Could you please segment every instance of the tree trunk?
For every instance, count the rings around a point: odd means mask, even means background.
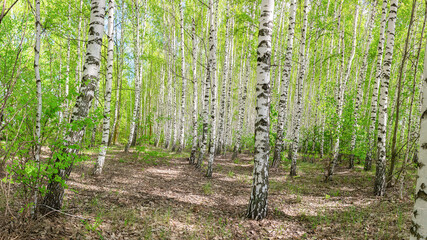
[[[402,83],[402,79],[408,53],[408,47],[409,47],[411,31],[414,20],[414,14],[416,10],[417,0],[413,0],[413,2],[410,20],[407,30],[407,35],[406,37],[404,50],[400,67],[398,80],[397,87],[397,96],[395,108],[395,114],[394,127],[392,141],[391,151],[390,168],[386,180],[386,184],[391,187],[392,181],[396,160],[397,154],[396,144],[397,140],[397,131],[399,123],[400,107],[400,103]]]
[[[306,59],[305,55],[306,41],[307,30],[308,14],[308,7],[309,1],[305,0],[303,8],[303,23],[301,31],[301,42],[299,52],[299,68],[297,80],[297,84],[296,91],[298,95],[296,98],[294,122],[293,131],[293,140],[292,145],[290,150],[291,154],[291,161],[290,176],[297,176],[296,169],[297,159],[298,155],[299,137],[300,123],[301,119],[303,90],[305,74],[306,66]]]
[[[213,0],[210,0],[210,11],[211,18],[209,40],[209,54],[208,71],[210,75],[211,83],[211,132],[210,137],[211,135],[209,151],[208,167],[206,177],[212,177],[212,169],[215,156],[216,142],[216,124],[217,102],[217,97],[216,99],[217,91],[217,58],[216,54],[217,44],[217,12],[218,4],[213,2]]]
[[[386,17],[387,15],[386,10],[387,12],[387,1],[383,1],[382,8],[382,13],[380,31],[379,42],[377,52],[376,74],[373,93],[372,94],[371,108],[370,125],[369,130],[367,133],[368,144],[368,148],[365,160],[364,170],[367,171],[371,170],[372,164],[372,159],[373,157],[377,158],[374,145],[372,141],[376,136],[375,132],[377,116],[378,102],[379,84],[380,84],[383,56],[383,51],[385,39],[385,30],[387,21]],[[373,133],[375,134],[372,137],[371,134]]]
[[[111,143],[115,145],[117,144],[117,143],[119,124],[120,126],[120,114],[122,86],[123,73],[124,55],[124,27],[122,27],[124,23],[124,14],[121,15],[120,40],[120,64],[118,61],[117,66],[117,71],[116,92],[115,107],[114,118],[112,128],[113,132],[112,136],[112,140],[110,140],[110,145]],[[121,12],[125,12],[125,9],[124,0],[122,0],[121,11]]]
[[[372,4],[370,13],[367,25],[367,41],[365,47],[365,51],[363,57],[362,64],[360,68],[359,79],[357,87],[357,93],[354,111],[354,118],[355,116],[354,124],[355,122],[352,136],[350,149],[351,153],[349,164],[349,168],[352,169],[354,166],[354,156],[355,158],[354,150],[356,145],[356,141],[359,125],[358,121],[359,117],[360,106],[362,102],[362,97],[364,85],[366,80],[365,79],[367,69],[368,61],[368,57],[372,40],[372,30],[374,23],[377,4],[377,1],[373,1]]]
[[[225,42],[224,47],[225,45],[224,56],[223,74],[222,83],[222,91],[220,104],[219,115],[218,142],[217,140],[216,147],[216,154],[220,154],[223,147],[224,136],[225,114],[226,89],[229,83],[227,83],[228,77],[228,67],[229,55],[231,55],[229,52],[229,45],[230,47],[229,40],[230,25],[229,12],[230,5],[229,1],[227,1],[226,20]]]
[[[127,153],[133,142],[136,135],[137,122],[138,120],[140,103],[141,87],[140,70],[139,66],[140,62],[140,28],[139,5],[138,1],[135,1],[135,26],[136,24],[135,34],[136,42],[135,40],[134,51],[135,55],[134,59],[135,69],[135,98],[133,111],[133,115],[131,120],[129,137],[128,142],[125,147],[125,152]]]
[[[113,75],[113,68],[114,46],[114,0],[109,0],[108,23],[108,43],[107,68],[107,72],[105,88],[104,105],[104,112],[102,141],[96,165],[95,164],[94,173],[96,175],[101,175],[102,171],[105,160],[105,156],[107,151],[108,140],[110,131],[110,113],[111,95]]]
[[[256,220],[260,220],[266,217],[267,213],[268,183],[268,173],[269,155],[270,149],[269,145],[270,115],[270,103],[271,99],[270,92],[270,71],[271,43],[273,23],[274,7],[274,0],[262,0],[261,5],[261,11],[258,40],[257,63],[257,77],[256,94],[257,98],[256,109],[255,136],[255,152],[254,161],[253,180],[251,194],[247,213],[247,217]]]
[[[178,152],[180,152],[185,148],[184,143],[184,138],[185,134],[184,130],[185,118],[186,94],[187,90],[187,80],[185,76],[185,56],[184,51],[185,47],[184,30],[184,0],[182,0],[180,8],[181,28],[181,57],[182,61],[181,63],[182,87],[181,109],[180,120],[180,132],[179,141]]]
[[[197,144],[198,140],[197,136],[198,134],[198,123],[197,119],[198,115],[198,96],[197,92],[198,88],[197,83],[198,83],[197,78],[197,49],[198,49],[196,37],[196,24],[194,19],[193,18],[192,25],[192,41],[193,45],[192,54],[192,70],[193,74],[192,78],[193,92],[193,115],[192,113],[193,119],[193,140],[191,154],[189,159],[189,163],[191,164],[195,164],[195,161],[197,149]]]
[[[35,160],[39,175],[40,167],[40,161],[41,139],[41,126],[42,104],[42,89],[40,73],[40,69],[39,60],[40,56],[41,34],[40,11],[40,0],[36,0],[35,5],[36,9],[35,16],[36,40],[34,50],[35,53],[34,58],[34,65],[36,85],[37,106],[36,117],[36,135],[35,156]],[[34,204],[31,210],[31,215],[35,216],[37,206],[38,202],[38,179],[37,181],[36,188],[34,192]]]
[[[99,80],[99,72],[101,60],[101,54],[102,38],[104,31],[105,0],[92,0],[91,4],[90,27],[88,44],[81,86],[80,87],[80,92],[73,110],[70,122],[74,125],[77,121],[77,126],[80,126],[81,122],[86,120],[89,112],[94,95],[96,85]],[[65,146],[62,152],[63,157],[56,159],[54,164],[58,171],[50,177],[47,187],[47,192],[43,200],[41,211],[44,214],[49,212],[53,209],[59,210],[62,206],[64,190],[63,184],[56,179],[59,178],[64,181],[67,181],[72,169],[74,156],[77,154],[77,149],[73,146],[82,140],[84,133],[85,127],[78,127],[69,129],[65,142]],[[63,158],[70,162],[62,162]]]
[[[296,0],[292,0],[290,4],[290,10],[287,46],[283,71],[281,85],[281,94],[279,104],[278,119],[277,130],[277,134],[272,165],[273,168],[277,168],[281,161],[281,154],[283,150],[284,132],[284,128],[286,121],[286,111],[288,96],[288,91],[292,66],[292,61],[293,43],[295,30]]]
[[[351,72],[352,63],[354,59],[356,47],[357,33],[357,25],[359,13],[359,3],[357,3],[354,16],[353,35],[353,40],[352,51],[349,59],[347,65],[346,74],[342,82],[340,80],[338,95],[337,118],[337,138],[334,145],[333,150],[333,155],[330,163],[328,169],[327,173],[325,177],[325,181],[328,181],[334,173],[334,169],[338,160],[340,144],[340,139],[342,124],[342,117],[344,101],[345,92],[347,83],[349,79]],[[342,40],[343,49],[341,54],[344,56],[344,34]],[[344,62],[342,59],[342,65]],[[341,79],[340,75],[338,79]],[[341,66],[344,67],[344,65]]]
[[[422,105],[421,109],[420,138],[419,143],[421,147],[418,152],[418,170],[416,186],[415,197],[415,201],[413,214],[412,219],[412,226],[410,230],[410,239],[413,240],[423,239],[427,239],[427,192],[426,188],[427,180],[427,174],[426,170],[427,160],[427,95],[427,54],[425,54],[424,59],[424,72],[421,80],[422,86],[420,93],[422,90]],[[427,52],[427,43],[426,45],[425,52]],[[426,14],[427,16],[427,9]]]
[[[394,43],[395,37],[395,27],[397,15],[398,0],[392,0],[391,2],[389,15],[387,35],[386,51],[385,53],[384,62],[381,74],[381,93],[379,107],[378,142],[378,156],[375,181],[374,192],[375,196],[383,196],[385,192],[385,187],[386,155],[386,139],[387,121],[388,99],[389,84],[390,78],[390,73],[393,56]]]
[[[251,64],[251,59],[252,57],[251,52],[252,38],[252,34],[249,34],[250,28],[250,26],[248,32],[249,36],[247,52],[246,61],[246,75],[243,82],[239,96],[241,97],[239,103],[239,107],[238,124],[236,134],[236,141],[233,152],[232,158],[233,160],[237,158],[237,154],[240,152],[241,148],[241,141],[242,131],[244,120],[245,107],[246,103],[247,95],[247,87],[251,71],[252,71]]]

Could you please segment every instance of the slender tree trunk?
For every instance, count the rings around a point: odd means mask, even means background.
[[[120,63],[117,63],[117,71],[116,92],[115,107],[113,124],[112,127],[113,132],[111,142],[115,145],[117,144],[118,132],[119,127],[120,123],[120,114],[122,86],[123,73],[124,55],[124,28],[125,30],[124,23],[124,14],[121,14],[121,18],[120,37],[120,55],[119,59]],[[125,12],[125,7],[124,0],[122,0],[121,8],[121,12]]]
[[[210,74],[211,82],[211,132],[210,137],[211,135],[209,151],[208,167],[206,177],[212,177],[213,168],[213,164],[215,156],[216,142],[216,125],[217,103],[217,68],[217,58],[216,54],[217,44],[217,10],[218,4],[213,2],[213,0],[210,0],[211,16],[210,30],[209,39],[209,61],[208,65]]]
[[[247,213],[247,217],[257,220],[265,218],[267,214],[268,182],[268,173],[269,155],[270,149],[269,145],[270,115],[270,104],[271,100],[270,91],[270,72],[271,42],[273,25],[274,5],[274,0],[262,0],[261,5],[261,11],[258,40],[257,63],[257,77],[256,94],[257,98],[256,109],[255,136],[255,152],[254,161],[253,180],[251,194]]]
[[[101,54],[102,38],[104,31],[105,0],[92,0],[91,4],[90,27],[88,44],[81,86],[80,87],[80,92],[73,110],[70,122],[73,124],[78,123],[76,126],[80,126],[81,122],[86,120],[89,112],[94,95],[96,85],[99,80],[99,72],[101,60]],[[47,187],[47,192],[44,198],[40,209],[43,214],[50,212],[53,209],[59,210],[62,206],[64,191],[63,184],[57,180],[59,178],[66,182],[72,170],[74,156],[77,154],[77,150],[73,146],[81,141],[83,137],[85,129],[83,126],[69,129],[65,142],[65,146],[62,151],[63,157],[57,158],[54,164],[58,171],[50,177]],[[62,162],[62,159],[66,159],[72,162]]]
[[[105,92],[103,128],[102,141],[96,165],[95,164],[94,173],[96,175],[101,175],[102,171],[105,160],[105,156],[107,151],[108,140],[110,131],[110,113],[111,95],[113,75],[113,68],[114,46],[114,9],[115,5],[114,0],[109,0],[108,23],[108,43],[107,68],[107,72],[105,88]]]
[[[245,108],[247,96],[247,87],[250,76],[251,71],[252,73],[251,62],[252,57],[251,53],[252,39],[252,34],[249,34],[249,29],[248,31],[249,37],[248,44],[246,60],[246,75],[243,82],[239,96],[241,97],[239,104],[239,108],[238,123],[236,134],[236,143],[234,147],[232,158],[233,160],[237,158],[237,154],[241,151],[241,141],[244,118]]]
[[[387,21],[386,16],[387,18],[387,1],[383,1],[382,8],[382,12],[379,41],[377,53],[376,74],[373,93],[372,94],[371,106],[370,125],[368,133],[367,131],[368,147],[367,154],[365,160],[364,170],[367,171],[371,170],[372,164],[372,159],[373,157],[377,158],[377,154],[375,154],[375,148],[372,139],[374,139],[376,135],[375,132],[377,116],[378,102],[379,85],[381,81],[381,76],[383,56],[383,51],[385,39],[385,30]],[[374,136],[370,137],[373,132]]]
[[[184,30],[184,0],[182,0],[181,3],[180,9],[181,27],[181,56],[182,60],[181,64],[182,64],[181,70],[182,80],[182,93],[181,104],[180,125],[180,132],[179,141],[178,152],[180,152],[185,148],[184,141],[184,137],[185,133],[184,131],[185,117],[185,113],[187,85],[187,80],[185,76],[185,56],[184,51],[185,47]]]
[[[284,128],[286,121],[286,111],[288,96],[288,91],[292,66],[292,61],[293,43],[295,30],[296,0],[292,0],[290,3],[290,10],[287,46],[283,71],[281,85],[281,94],[279,103],[278,120],[277,131],[277,135],[273,158],[272,167],[274,168],[278,167],[281,161],[281,154],[283,150],[284,134]]]
[[[339,86],[338,100],[337,113],[337,138],[334,145],[333,150],[333,155],[330,163],[328,169],[327,173],[325,177],[325,181],[329,180],[334,173],[334,169],[338,160],[340,143],[340,139],[342,124],[342,116],[344,101],[344,95],[346,88],[347,83],[349,79],[351,72],[352,63],[354,59],[356,47],[357,41],[356,43],[357,38],[356,33],[357,35],[357,25],[359,13],[359,2],[355,8],[353,31],[353,40],[352,51],[349,59],[347,63],[346,75],[342,81]],[[343,46],[342,54],[344,55],[344,48]],[[344,40],[342,45],[344,46]],[[344,63],[344,61],[341,62]]]
[[[385,177],[386,165],[386,139],[387,121],[388,99],[389,84],[390,78],[390,73],[393,56],[394,43],[395,37],[395,27],[397,15],[398,0],[392,0],[390,6],[387,35],[386,51],[385,53],[384,62],[381,74],[381,93],[379,107],[379,114],[378,137],[378,156],[375,181],[374,192],[375,196],[383,196],[385,192],[385,187],[386,181]]]
[[[358,123],[359,117],[360,106],[362,101],[363,88],[365,84],[365,78],[367,69],[368,61],[368,57],[372,40],[372,29],[374,24],[376,11],[377,1],[373,1],[372,4],[370,13],[367,25],[367,41],[365,47],[365,51],[363,57],[362,64],[360,68],[359,79],[357,87],[357,93],[354,111],[354,118],[355,116],[354,124],[355,122],[352,136],[350,149],[351,153],[349,164],[349,168],[352,169],[354,166],[354,156],[355,158],[354,150],[356,145],[356,141],[359,125],[359,121]]]
[[[141,87],[140,70],[139,66],[140,62],[140,28],[139,5],[138,1],[135,1],[135,26],[136,30],[135,37],[136,39],[134,48],[135,55],[134,59],[135,63],[135,99],[133,113],[130,126],[130,132],[128,142],[125,147],[125,152],[127,153],[132,144],[136,135],[136,129],[139,113],[140,102],[141,92]]]
[[[81,52],[81,27],[82,19],[81,14],[82,12],[83,0],[80,0],[80,4],[78,20],[78,28],[77,47],[77,51],[76,56],[77,54],[77,59],[75,79],[76,86],[78,86],[80,85],[81,75],[81,69],[80,69],[82,64]]]
[[[193,119],[193,138],[191,154],[189,159],[189,163],[191,164],[195,164],[196,155],[198,142],[198,123],[197,119],[198,115],[198,96],[197,92],[198,88],[197,83],[197,48],[198,50],[196,35],[196,26],[195,21],[193,18],[192,25],[192,41],[193,45],[192,54],[192,70],[193,74],[192,78],[193,92],[193,115],[192,113]]]
[[[414,14],[416,10],[417,0],[413,0],[413,2],[410,20],[407,30],[407,35],[406,37],[404,50],[400,67],[398,80],[397,87],[397,96],[395,108],[395,115],[393,135],[392,140],[391,153],[390,166],[388,174],[387,173],[386,183],[389,187],[392,185],[392,180],[396,161],[397,153],[396,145],[397,139],[397,131],[399,123],[400,107],[401,90],[402,86],[402,80],[404,69],[406,63],[408,52],[408,47],[409,47],[411,31],[414,20]]]
[[[222,151],[225,155],[226,153],[226,148],[230,145],[231,141],[231,131],[232,117],[231,110],[232,106],[231,102],[232,96],[232,89],[233,81],[232,83],[234,60],[234,43],[233,32],[232,30],[231,45],[231,58],[229,62],[229,66],[228,83],[227,85],[228,89],[227,97],[226,112],[226,118],[225,116],[226,121],[224,138],[223,142]],[[234,29],[234,22],[233,20],[232,28],[230,29]]]
[[[297,92],[298,96],[296,96],[295,112],[295,116],[293,135],[293,140],[291,148],[291,161],[290,176],[297,176],[296,169],[297,159],[298,155],[299,137],[300,126],[302,107],[302,99],[306,65],[305,49],[306,47],[307,24],[308,20],[308,7],[309,1],[305,0],[303,10],[303,24],[301,30],[301,42],[299,52],[299,68],[297,80]]]
[[[222,147],[223,149],[224,134],[225,110],[226,92],[228,76],[229,55],[229,38],[230,26],[229,11],[230,5],[229,1],[227,1],[226,20],[225,42],[224,47],[225,45],[224,56],[223,74],[222,83],[222,91],[220,105],[219,114],[219,118],[218,139],[216,145],[216,154],[220,154]]]
[[[210,63],[209,59],[208,59],[206,71],[206,76],[204,84],[205,85],[203,93],[204,93],[202,118],[203,124],[202,136],[200,149],[199,154],[197,161],[196,168],[201,168],[204,157],[204,156],[206,152],[208,141],[208,137],[209,115],[209,94],[211,87],[211,75],[212,75]],[[207,15],[210,19],[211,18],[213,17],[211,13],[213,9],[212,8],[212,0],[210,0],[209,5],[209,14]],[[209,32],[209,37],[211,37],[211,33],[211,28]],[[209,25],[212,27],[212,24]],[[210,22],[212,21],[211,19]]]
[[[36,85],[37,106],[36,117],[36,137],[35,156],[35,160],[37,167],[39,173],[40,170],[40,162],[41,140],[41,127],[42,105],[42,87],[41,83],[39,59],[40,57],[41,34],[40,11],[40,0],[35,0],[35,6],[36,10],[35,15],[36,39],[34,50],[35,53],[34,58],[34,65]],[[35,216],[38,203],[38,198],[39,186],[37,182],[34,192],[34,204],[31,210],[31,215]]]

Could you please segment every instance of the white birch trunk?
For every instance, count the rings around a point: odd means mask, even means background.
[[[372,158],[377,156],[375,153],[375,145],[372,141],[372,139],[376,139],[376,135],[375,132],[377,115],[378,103],[378,99],[379,87],[381,78],[383,55],[383,50],[385,39],[385,30],[387,21],[386,17],[387,15],[386,10],[387,12],[387,1],[383,1],[382,8],[382,13],[380,31],[379,42],[377,52],[376,74],[373,92],[372,95],[371,106],[370,123],[369,130],[367,135],[368,143],[368,148],[365,160],[364,170],[367,171],[371,170],[372,164]],[[373,136],[370,135],[373,134]]]
[[[337,117],[337,138],[333,147],[333,155],[326,174],[325,179],[326,181],[330,179],[334,172],[335,167],[338,160],[340,145],[340,139],[342,124],[342,116],[344,101],[345,92],[346,88],[351,72],[352,63],[354,59],[356,47],[357,41],[356,43],[357,38],[356,33],[357,35],[357,25],[359,13],[359,2],[355,8],[353,31],[353,38],[352,51],[348,61],[345,76],[342,82],[340,80],[338,96]],[[344,57],[344,48],[343,46],[342,55]],[[342,36],[343,41],[345,36]],[[342,44],[344,47],[344,40]],[[344,62],[342,59],[342,65]],[[341,79],[340,75],[338,79]],[[344,65],[341,66],[344,67]]]
[[[217,44],[217,10],[218,4],[213,2],[213,0],[210,0],[211,15],[212,17],[210,26],[211,26],[209,38],[209,60],[208,66],[211,77],[211,132],[210,137],[211,135],[209,151],[208,167],[206,177],[212,177],[213,168],[213,164],[215,156],[216,142],[216,125],[217,103],[217,58],[216,54]]]
[[[362,101],[363,88],[365,83],[365,78],[367,69],[369,52],[372,41],[372,29],[374,24],[377,2],[378,1],[373,1],[367,25],[367,41],[365,47],[365,51],[363,57],[362,64],[360,68],[360,74],[358,83],[357,88],[357,93],[354,111],[355,122],[352,136],[350,150],[352,155],[351,155],[349,163],[349,167],[350,169],[354,167],[354,151],[356,144],[356,139],[359,126],[358,122],[360,105],[361,105]]]
[[[308,15],[308,7],[309,1],[305,0],[303,10],[303,23],[301,33],[301,42],[299,52],[299,68],[297,80],[297,92],[295,108],[293,139],[291,153],[291,161],[290,176],[297,176],[296,169],[297,159],[298,155],[299,137],[300,123],[301,119],[302,103],[302,98],[304,82],[306,66],[305,48],[306,42],[307,29]]]
[[[255,132],[255,150],[254,163],[253,178],[251,194],[247,213],[247,217],[257,220],[260,220],[266,217],[268,208],[268,170],[270,146],[269,147],[270,113],[270,101],[271,103],[270,89],[271,40],[272,36],[274,8],[274,0],[262,0],[261,5],[261,11],[258,40],[257,67],[257,77],[256,94],[257,98],[256,109]]]
[[[391,65],[392,63],[394,46],[395,34],[395,27],[397,15],[398,0],[392,0],[390,6],[387,35],[386,50],[384,58],[384,62],[381,74],[381,91],[379,107],[378,132],[378,155],[375,180],[374,193],[377,196],[383,196],[385,192],[385,187],[386,155],[386,139],[387,121],[388,99],[389,86]]]
[[[229,38],[230,26],[229,11],[230,5],[229,1],[227,1],[226,20],[225,41],[224,60],[223,71],[222,86],[222,90],[219,113],[219,121],[218,136],[218,140],[216,144],[216,154],[220,154],[222,147],[223,149],[224,133],[225,110],[226,92],[227,94],[226,89],[228,84],[227,79],[228,81],[228,68],[229,62],[228,64],[229,58]]]
[[[244,117],[247,95],[247,87],[250,76],[251,71],[252,73],[251,62],[252,56],[251,52],[252,44],[252,34],[249,34],[250,28],[248,31],[249,37],[247,50],[246,63],[246,73],[245,77],[241,86],[241,90],[239,96],[241,97],[239,103],[239,107],[238,124],[236,134],[236,141],[233,152],[232,159],[236,159],[237,158],[237,154],[241,151],[241,142],[242,132],[244,121]]]
[[[136,34],[135,38],[136,38],[134,49],[135,57],[134,55],[135,69],[135,99],[132,120],[131,118],[130,131],[128,141],[125,147],[125,152],[128,152],[131,145],[134,140],[136,133],[136,127],[137,119],[139,115],[139,111],[141,90],[141,84],[139,71],[140,71],[139,67],[140,61],[140,26],[139,19],[140,21],[139,12],[139,4],[137,0],[135,3],[135,28]]]
[[[192,51],[192,69],[193,77],[192,75],[193,95],[193,111],[192,115],[193,125],[193,138],[191,154],[189,159],[189,163],[191,164],[195,164],[196,153],[197,151],[198,139],[197,134],[198,136],[198,123],[197,119],[198,115],[198,96],[197,92],[198,88],[197,82],[198,84],[197,77],[197,51],[198,49],[196,35],[196,24],[194,18],[192,21],[192,42],[193,46]]]
[[[95,90],[99,77],[99,72],[101,61],[101,55],[102,37],[104,33],[105,0],[92,0],[91,7],[90,24],[91,28],[89,32],[88,43],[83,74],[79,93],[80,92],[73,110],[70,122],[72,123],[85,121],[88,115],[94,95]],[[63,162],[59,158],[55,160],[55,165],[59,172],[52,175],[49,179],[47,187],[47,192],[44,198],[40,209],[43,214],[50,212],[52,208],[57,210],[61,209],[63,200],[64,188],[61,182],[55,181],[58,177],[65,181],[68,179],[72,169],[74,154],[76,156],[78,149],[68,147],[79,143],[83,138],[85,127],[69,128],[65,142],[65,146],[62,152],[66,160],[71,158],[71,162]]]
[[[182,0],[180,8],[181,30],[181,57],[182,61],[181,64],[182,88],[181,108],[180,121],[180,132],[179,141],[178,152],[181,152],[185,147],[184,143],[184,139],[185,131],[184,133],[185,115],[186,98],[187,86],[187,80],[185,76],[185,56],[184,51],[185,47],[184,28],[184,0]]]
[[[35,160],[39,173],[40,169],[40,162],[41,140],[41,127],[42,105],[42,89],[40,73],[40,65],[39,65],[41,38],[41,34],[40,11],[40,0],[36,0],[35,5],[36,10],[35,15],[36,38],[34,50],[35,53],[34,58],[34,65],[36,85],[37,108],[36,115],[36,137],[35,156]],[[38,202],[38,194],[39,190],[38,179],[35,187],[34,194],[34,204],[31,210],[31,215],[34,216],[37,208]]]
[[[281,154],[283,150],[284,140],[284,129],[286,121],[286,111],[288,96],[288,90],[290,81],[290,77],[292,68],[292,61],[293,43],[295,30],[296,0],[292,0],[290,4],[290,9],[289,24],[287,44],[284,66],[282,77],[281,94],[279,104],[277,134],[272,165],[273,169],[274,168],[278,167],[281,161]]]
[[[415,197],[415,201],[412,219],[412,226],[410,229],[410,239],[413,240],[423,239],[427,239],[427,192],[426,188],[427,180],[427,167],[426,169],[427,161],[427,110],[427,54],[425,54],[424,59],[424,70],[421,81],[422,87],[420,90],[421,94],[421,108],[420,131],[419,140],[420,148],[418,151],[418,169],[416,185]],[[426,42],[425,52],[427,52],[427,44]],[[426,11],[426,17],[427,15],[427,9]]]
[[[107,72],[105,88],[104,105],[104,112],[102,140],[100,150],[94,170],[94,175],[101,175],[102,171],[105,160],[105,156],[107,151],[108,142],[110,130],[110,113],[111,95],[113,75],[113,68],[114,46],[114,10],[115,5],[114,0],[109,0],[108,23],[108,33],[107,68]]]

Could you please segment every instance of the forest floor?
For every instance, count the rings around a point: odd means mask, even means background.
[[[71,175],[65,195],[63,214],[53,218],[43,217],[37,220],[24,223],[11,220],[2,221],[0,216],[0,239],[404,239],[408,238],[413,200],[408,193],[402,201],[398,197],[398,187],[388,189],[389,195],[383,198],[373,197],[372,190],[374,171],[364,172],[361,165],[352,170],[339,166],[332,182],[323,183],[323,175],[326,163],[318,159],[316,163],[298,162],[298,176],[293,178],[288,177],[289,163],[285,163],[278,169],[270,169],[269,210],[268,217],[261,221],[253,221],[243,217],[250,197],[253,162],[252,155],[241,154],[237,160],[232,161],[230,155],[216,157],[213,178],[209,179],[204,176],[205,170],[200,171],[187,163],[188,153],[171,153],[159,148],[145,146],[126,154],[120,148],[113,148],[109,150],[102,176],[94,178],[91,174],[96,155],[96,150],[85,152],[92,158],[85,162],[78,163]],[[412,193],[413,179],[405,191]]]

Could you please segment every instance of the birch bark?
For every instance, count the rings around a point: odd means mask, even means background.
[[[384,58],[384,62],[381,73],[381,91],[379,107],[378,132],[378,157],[377,162],[375,182],[374,189],[374,194],[377,196],[383,196],[385,192],[386,183],[385,179],[386,163],[386,141],[387,119],[388,102],[388,98],[390,75],[391,66],[393,58],[394,43],[395,37],[395,27],[397,15],[398,0],[392,0],[390,4],[390,10],[389,15],[387,35],[386,50]]]
[[[265,218],[267,214],[268,196],[268,174],[269,154],[270,150],[269,143],[270,117],[270,103],[271,99],[270,92],[270,75],[271,53],[271,42],[273,26],[274,0],[262,0],[261,5],[261,12],[258,38],[257,65],[257,77],[256,94],[257,98],[256,109],[255,132],[255,152],[254,161],[253,180],[250,200],[247,212],[247,217],[257,220]]]
[[[79,93],[80,92],[73,110],[70,122],[73,123],[84,121],[88,115],[94,95],[96,85],[99,80],[99,72],[101,60],[101,54],[102,38],[104,31],[105,0],[92,0],[91,5],[90,26],[89,30],[87,51],[85,61],[83,74]],[[56,179],[59,178],[66,182],[71,172],[74,158],[78,151],[73,146],[81,141],[85,131],[84,127],[78,127],[69,129],[65,141],[65,146],[62,152],[63,158],[55,160],[55,167],[58,171],[50,177],[47,187],[47,192],[41,204],[41,212],[46,213],[51,212],[51,209],[61,210],[63,201],[64,189],[63,184]],[[64,162],[60,159],[66,159],[70,162]]]
[[[105,86],[104,107],[102,142],[100,147],[100,151],[98,157],[97,162],[94,169],[94,175],[101,175],[102,171],[105,160],[105,156],[107,151],[109,134],[110,132],[110,113],[111,95],[113,75],[113,69],[114,47],[114,17],[115,5],[114,0],[109,0],[108,23],[108,38],[107,69],[107,73]]]

